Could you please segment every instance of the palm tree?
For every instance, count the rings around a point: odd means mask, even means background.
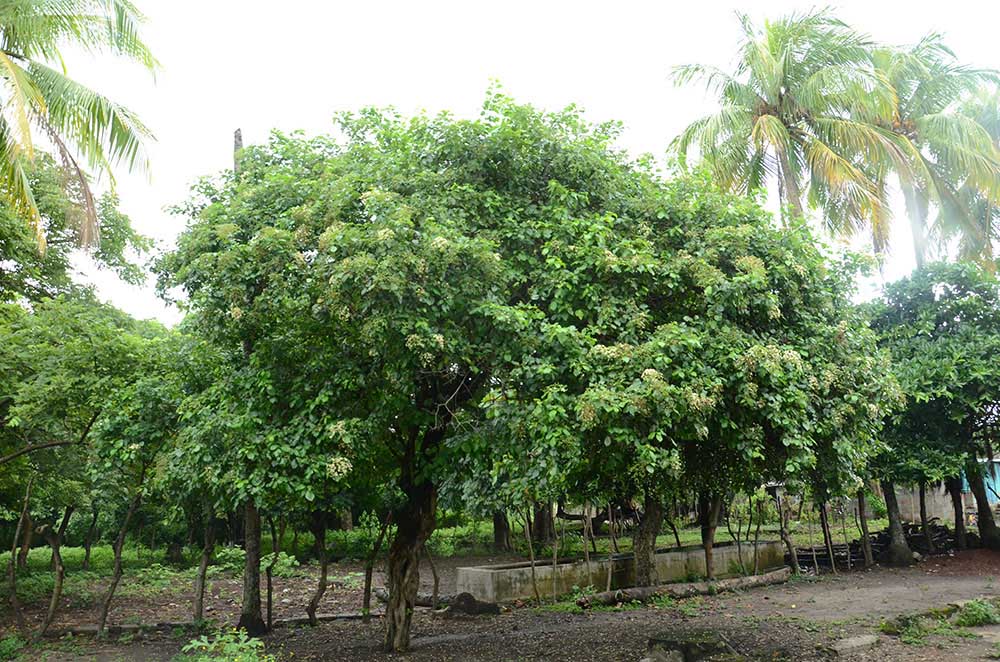
[[[951,179],[958,201],[957,205],[950,205],[942,210],[932,228],[933,233],[944,242],[958,238],[959,255],[964,259],[978,260],[991,269],[995,269],[993,243],[1000,235],[1000,204],[967,181]],[[988,133],[995,149],[1000,150],[1000,89],[994,86],[983,86],[963,101],[958,110]]]
[[[1000,161],[995,140],[974,115],[961,112],[958,106],[961,100],[974,93],[987,81],[996,79],[996,72],[968,67],[958,63],[954,54],[943,42],[939,34],[931,34],[907,49],[877,48],[872,52],[872,62],[877,72],[893,86],[897,102],[891,123],[881,124],[904,140],[909,162],[903,167],[895,169],[906,204],[917,265],[924,265],[927,251],[929,209],[934,205],[948,222],[964,226],[970,235],[979,231],[970,195],[979,195],[985,200],[996,201],[1000,195]],[[888,164],[874,163],[872,169],[881,188],[892,171]]]
[[[29,184],[24,161],[33,158],[36,131],[50,143],[73,178],[79,181],[83,214],[79,235],[84,245],[96,241],[98,228],[95,205],[80,158],[88,168],[111,175],[112,164],[123,163],[131,169],[147,167],[143,143],[151,134],[133,112],[67,76],[61,50],[68,45],[93,53],[106,53],[132,60],[154,72],[158,64],[139,36],[138,27],[144,18],[128,0],[1,0],[0,5],[0,76],[3,80],[3,101],[0,113],[0,185],[16,209],[26,217],[36,233],[40,248],[44,248],[44,227]]]
[[[883,126],[890,122],[895,104],[893,88],[870,67],[871,41],[822,10],[789,16],[756,29],[745,15],[739,15],[744,34],[734,75],[702,64],[675,68],[674,79],[680,85],[699,78],[718,98],[720,110],[689,125],[673,142],[683,164],[693,144],[719,184],[735,192],[751,193],[765,188],[770,181],[777,180],[782,207],[801,217],[804,196],[810,205],[822,207],[827,228],[839,234],[871,227],[878,249],[885,243],[888,212],[885,191],[862,167],[865,161],[896,163],[907,160],[897,135]]]

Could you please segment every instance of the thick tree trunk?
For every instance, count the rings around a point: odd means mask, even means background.
[[[46,525],[39,529],[38,533],[43,536],[52,550],[53,568],[55,579],[48,610],[40,630],[36,636],[36,640],[40,640],[45,635],[54,619],[61,597],[65,575],[65,570],[61,555],[61,545],[70,519],[74,511],[74,506],[68,506],[58,529]]]
[[[252,500],[248,500],[244,507],[244,516],[245,564],[243,582],[242,609],[237,627],[245,630],[252,636],[258,636],[265,633],[267,629],[262,613],[260,577],[261,563],[261,519],[259,511]]]
[[[310,600],[306,610],[310,625],[317,626],[319,622],[316,617],[317,610],[328,586],[328,557],[326,547],[326,522],[325,517],[314,515],[312,528],[317,551],[319,552],[320,570],[320,575],[316,590]]]
[[[394,517],[398,531],[389,549],[387,574],[390,597],[386,610],[387,627],[384,645],[387,652],[405,652],[409,646],[412,615],[419,586],[419,556],[421,548],[433,531],[436,521],[437,489],[426,479],[418,484],[405,478],[401,487],[407,499]]]
[[[831,566],[831,570],[833,574],[837,574],[836,561],[833,549],[833,543],[826,502],[822,500],[819,504],[821,527],[824,539],[824,543]]]
[[[654,586],[659,583],[655,563],[656,539],[662,526],[664,511],[662,504],[656,496],[647,494],[644,500],[644,512],[639,524],[635,527],[633,535],[633,548],[635,564],[635,586]]]
[[[714,578],[713,557],[713,551],[715,536],[722,504],[721,496],[709,493],[699,494],[699,515],[701,522],[701,538],[704,551],[706,568],[706,578],[710,580]]]
[[[921,527],[929,553],[935,553],[936,549],[933,540],[929,527],[928,522],[926,502],[926,483],[922,481],[919,485],[919,506],[921,522]]]
[[[215,518],[210,506],[206,503],[203,536],[203,546],[194,588],[193,619],[196,624],[204,620],[204,596],[206,585],[207,570],[210,564],[214,552],[215,540]]]
[[[339,511],[339,519],[340,529],[344,531],[351,531],[354,527],[352,510],[349,508],[345,508]]]
[[[995,522],[986,491],[982,467],[976,460],[967,463],[967,479],[977,504],[977,525],[983,546],[989,549],[1000,550],[1000,533]]]
[[[890,480],[882,480],[881,483],[887,508],[889,522],[890,544],[886,552],[886,561],[888,565],[900,567],[912,564],[913,560],[913,554],[907,543],[902,525],[902,520],[893,484]]]
[[[12,541],[10,557],[8,561],[8,586],[11,607],[15,620],[15,624],[23,633],[28,628],[22,612],[17,594],[16,571],[16,553],[21,536],[22,529],[30,519],[29,510],[30,500],[35,476],[31,476],[27,482],[22,508]]]
[[[98,518],[98,511],[96,507],[92,510],[92,518],[84,541],[85,555],[82,564],[82,570],[89,570],[90,564],[92,545],[95,537]]]
[[[867,509],[866,496],[863,488],[857,492],[858,512],[861,531],[861,541],[864,558],[865,567],[868,568],[874,565],[874,561],[870,537],[867,520]]]
[[[511,550],[510,527],[505,511],[498,510],[493,513],[493,550],[499,552],[506,552]]]
[[[959,550],[965,550],[968,546],[966,535],[965,516],[965,510],[962,495],[962,483],[961,478],[957,477],[948,478],[946,482],[947,489],[951,497],[954,513],[954,528],[956,541],[956,545]]]
[[[790,527],[790,509],[780,495],[775,492],[775,496],[779,517],[779,534],[782,541],[786,547],[786,552],[792,564],[792,570],[795,575],[799,575],[801,571],[798,561],[797,551],[791,536]]]
[[[543,545],[552,541],[554,532],[552,521],[552,510],[551,505],[539,502],[535,504],[532,528],[533,541]]]

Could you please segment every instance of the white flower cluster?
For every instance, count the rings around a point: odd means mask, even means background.
[[[330,458],[327,464],[327,473],[328,477],[334,480],[338,480],[349,474],[353,466],[351,462],[348,458],[341,456],[335,456]]]

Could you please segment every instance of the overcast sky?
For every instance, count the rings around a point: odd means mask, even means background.
[[[676,89],[667,78],[672,66],[692,62],[731,67],[739,34],[736,9],[749,13],[755,21],[813,7],[817,3],[788,1],[606,2],[547,0],[494,2],[287,0],[281,3],[246,0],[136,0],[148,18],[144,36],[164,66],[154,81],[141,70],[109,60],[75,59],[67,63],[71,74],[138,112],[158,137],[150,148],[152,175],[117,175],[122,205],[138,229],[169,248],[184,222],[163,210],[185,199],[193,180],[231,165],[233,129],[240,127],[247,144],[264,141],[272,128],[320,133],[329,130],[334,112],[369,105],[392,105],[407,113],[448,109],[461,116],[476,116],[491,78],[517,99],[551,110],[576,102],[593,121],[620,120],[625,123],[624,146],[634,153],[664,154],[671,139],[689,122],[713,109],[712,99],[698,89]],[[974,65],[1000,68],[1000,3],[959,1],[902,3],[847,0],[833,4],[839,17],[886,43],[911,43],[932,30],[942,32],[962,60]],[[158,302],[151,289],[124,286],[105,274],[89,274],[101,296],[134,315],[176,322],[181,313]],[[912,270],[911,246],[901,209],[884,277],[891,279]]]

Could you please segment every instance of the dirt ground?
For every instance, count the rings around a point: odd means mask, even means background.
[[[793,581],[787,584],[737,593],[679,601],[675,604],[579,613],[516,606],[496,616],[442,618],[420,608],[414,616],[412,650],[404,659],[419,661],[511,660],[636,661],[643,657],[649,638],[664,633],[719,632],[739,651],[759,659],[799,661],[830,659],[824,648],[841,637],[878,633],[877,647],[838,659],[855,660],[952,662],[987,659],[1000,635],[996,627],[977,631],[992,637],[936,635],[917,646],[877,632],[880,622],[900,615],[923,612],[957,601],[1000,594],[995,578],[1000,578],[1000,554],[980,550],[929,559],[916,567],[900,570],[876,568],[869,571]],[[266,638],[267,648],[282,660],[380,660],[397,659],[380,651],[381,618],[370,621],[334,621],[316,627],[280,628]],[[52,641],[29,652],[27,660],[132,660],[169,661],[190,637],[179,632],[128,636],[123,641],[98,643],[84,637]],[[124,600],[114,614],[115,622],[172,620],[187,615],[186,595],[180,590],[163,596]],[[321,612],[345,612],[360,609],[361,594],[358,565],[338,565],[332,574],[340,584],[325,598]],[[300,615],[315,578],[307,576],[275,581],[276,615]],[[233,622],[238,612],[239,580],[228,578],[213,581],[210,614],[222,623]],[[481,558],[437,560],[442,593],[453,592],[456,566],[500,561]],[[86,623],[93,610],[67,609],[59,623]],[[431,574],[422,567],[421,581],[427,591],[431,587]]]

